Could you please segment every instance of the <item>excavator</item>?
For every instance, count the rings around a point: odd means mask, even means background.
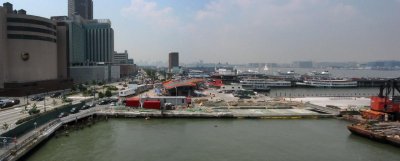
[[[371,99],[371,105],[370,109],[363,111],[362,112],[362,116],[363,118],[368,120],[387,121],[400,121],[400,87],[399,89],[400,76],[399,78],[391,79],[387,80],[380,88],[380,90],[378,96],[372,96]]]

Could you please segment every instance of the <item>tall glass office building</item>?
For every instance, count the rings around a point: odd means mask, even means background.
[[[71,17],[75,15],[79,15],[83,18],[88,20],[92,20],[93,18],[93,1],[91,0],[68,0],[68,16]]]
[[[111,24],[110,20],[93,20],[86,24],[85,23],[86,35],[86,60],[90,62],[97,62],[112,63],[112,54],[114,50],[114,32],[112,28],[111,29]]]

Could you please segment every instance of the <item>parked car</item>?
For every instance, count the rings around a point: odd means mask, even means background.
[[[81,110],[85,110],[90,108],[90,106],[85,104],[86,105],[84,105],[79,109]]]
[[[89,105],[91,107],[89,108],[94,107],[97,106],[95,105],[97,104],[93,103]]]
[[[103,101],[99,102],[99,105],[106,105],[110,103],[110,100],[101,100]]]
[[[68,116],[68,114],[69,113],[61,112],[58,117],[58,118],[62,118],[63,117]]]
[[[16,104],[13,103],[13,100],[5,99],[4,100],[0,100],[0,108],[4,108],[11,107]]]
[[[51,98],[56,98],[62,95],[61,94],[60,92],[57,92],[50,95]]]
[[[70,111],[71,114],[74,114],[79,112],[79,109],[75,108],[72,108]]]
[[[36,101],[39,97],[40,96],[35,96],[30,99],[32,101]]]
[[[31,101],[43,101],[45,98],[42,96],[35,96],[31,98]]]
[[[20,100],[18,99],[13,99],[12,101],[13,105],[16,105],[20,103]]]
[[[109,102],[113,102],[114,103],[118,102],[118,98],[111,98],[110,97]]]
[[[239,98],[242,99],[249,99],[252,98],[248,95],[239,95]]]
[[[37,99],[35,100],[38,101],[44,101],[45,97],[42,96]]]

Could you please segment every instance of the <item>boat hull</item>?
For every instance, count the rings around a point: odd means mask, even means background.
[[[389,137],[385,135],[377,133],[375,133],[367,129],[364,128],[366,127],[355,125],[351,125],[347,126],[348,130],[353,134],[361,136],[369,139],[383,143],[388,143],[393,145],[396,146],[400,147],[400,138]]]

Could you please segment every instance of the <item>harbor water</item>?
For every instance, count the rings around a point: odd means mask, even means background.
[[[379,87],[372,87],[370,88],[272,88],[270,92],[264,94],[268,95],[272,97],[367,97],[374,96],[378,95],[379,91]]]
[[[111,119],[77,131],[70,132],[70,135],[51,139],[25,158],[29,161],[52,161],[56,160],[69,161],[86,161],[90,160],[103,161],[146,161],[150,160],[173,161],[181,160],[190,161],[206,160],[221,161],[310,161],[398,161],[400,157],[400,148],[376,142],[351,134],[345,127],[350,123],[334,119],[312,120],[275,120],[215,119],[152,119],[148,120],[140,119]]]

